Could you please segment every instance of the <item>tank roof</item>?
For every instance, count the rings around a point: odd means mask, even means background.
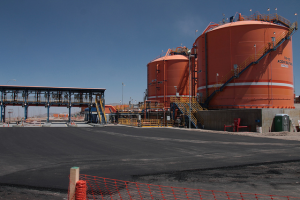
[[[160,61],[167,60],[188,60],[187,56],[181,55],[167,55],[169,56],[164,56],[154,60],[149,63]]]
[[[255,20],[251,21],[252,20],[248,21],[240,21],[228,23],[221,25],[207,32],[213,31],[219,29],[226,28],[232,26],[251,25],[267,25],[276,26],[282,28],[288,29],[289,28],[280,25],[268,22],[260,21],[253,21]]]

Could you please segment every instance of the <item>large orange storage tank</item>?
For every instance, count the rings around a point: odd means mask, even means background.
[[[189,96],[189,83],[188,78],[189,66],[189,60],[187,56],[181,55],[169,55],[157,59],[147,64],[147,83],[148,99],[154,102],[163,103],[165,107],[170,107],[170,97],[176,95],[176,91],[181,96]]]
[[[288,28],[270,22],[254,21],[240,21],[225,24],[203,34],[197,38],[196,43],[198,54],[198,87],[197,89],[200,99],[205,100],[213,91],[227,80],[226,76],[234,69],[234,65],[240,66],[245,60],[251,56],[259,57],[258,52],[267,45],[273,45],[272,37],[278,38],[282,34],[288,32]],[[293,68],[292,45],[291,39],[282,43],[276,50],[271,52],[256,64],[253,65],[243,72],[240,77],[232,80],[222,91],[217,93],[210,101],[208,105],[210,109],[235,108],[294,108]]]

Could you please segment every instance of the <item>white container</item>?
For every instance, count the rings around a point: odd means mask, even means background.
[[[257,133],[262,133],[262,127],[258,127],[257,125],[256,130]]]

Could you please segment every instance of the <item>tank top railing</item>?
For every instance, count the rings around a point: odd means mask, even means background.
[[[244,16],[244,15],[237,21],[262,21],[274,23],[278,23],[283,25],[289,28],[291,26],[291,22],[285,18],[281,16],[276,13],[272,14],[261,14],[257,12],[252,15],[248,16]],[[224,24],[224,23],[217,24],[212,22],[208,25],[208,26],[203,32],[202,34],[212,30]]]
[[[243,20],[248,20],[263,21],[275,23],[279,23],[287,27],[289,27],[291,26],[291,22],[285,18],[281,16],[276,13],[272,14],[265,14],[255,13],[255,14],[248,16],[243,16]]]
[[[266,44],[253,55],[249,56],[248,58],[235,68],[230,70],[227,74],[223,75],[220,81],[216,82],[213,87],[209,89],[208,96],[207,100],[206,98],[205,101],[206,106],[210,100],[215,94],[216,93],[222,91],[222,90],[232,79],[237,78],[238,78],[241,73],[247,68],[257,63],[272,50],[276,50],[278,46],[279,46],[286,40],[291,36],[294,31],[298,29],[298,27],[297,22],[294,22],[290,27],[288,31],[285,31],[280,34],[275,40],[275,41],[273,46],[270,42]]]

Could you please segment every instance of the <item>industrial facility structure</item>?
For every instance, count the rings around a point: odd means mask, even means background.
[[[1,85],[0,88],[1,102],[0,100],[1,111],[0,122],[5,122],[5,110],[6,106],[20,106],[24,107],[24,120],[26,120],[28,115],[28,106],[45,106],[47,109],[47,122],[49,122],[49,113],[50,107],[67,107],[69,110],[69,123],[71,120],[71,107],[88,107],[90,117],[92,114],[91,108],[96,105],[98,113],[103,122],[105,117],[105,112],[103,108],[105,107],[104,95],[105,89],[101,88],[84,88],[62,87],[53,87],[31,86],[15,86]]]
[[[288,114],[293,125],[295,121],[291,119],[300,120],[299,111],[295,109],[294,96],[292,36],[298,28],[297,22],[292,23],[288,20],[276,14],[263,15],[256,13],[250,16],[231,17],[229,23],[224,20],[221,24],[210,23],[193,44],[191,50],[184,46],[171,49],[147,64],[147,89],[145,93],[144,102],[135,105],[105,106],[104,99],[104,89],[76,88],[29,87],[15,86],[0,86],[1,94],[1,122],[6,105],[22,105],[25,109],[25,120],[27,116],[27,109],[28,105],[46,106],[49,120],[49,106],[65,106],[69,108],[69,122],[71,114],[71,107],[81,107],[85,115],[85,120],[89,122],[104,123],[108,121],[139,126],[180,126],[221,130],[228,127],[245,128],[255,131],[255,127],[262,128],[262,132],[274,130],[274,124],[273,120],[276,114]],[[105,116],[105,109],[109,114]]]
[[[166,54],[148,63],[147,68],[147,89],[146,100],[163,104],[164,110],[173,111],[173,120],[176,120],[176,115],[180,113],[196,127],[206,126],[205,117],[211,111],[234,109],[229,111],[234,113],[239,109],[282,109],[294,109],[293,55],[292,50],[292,36],[298,28],[297,22],[292,23],[288,20],[276,14],[265,15],[256,13],[250,16],[243,16],[239,14],[238,18],[231,17],[229,22],[220,24],[210,23],[203,33],[198,37],[190,50],[185,47],[179,47],[175,49],[169,49]],[[257,126],[262,126],[262,116],[254,120]],[[240,116],[244,115],[239,111]],[[195,104],[197,101],[200,105]]]

